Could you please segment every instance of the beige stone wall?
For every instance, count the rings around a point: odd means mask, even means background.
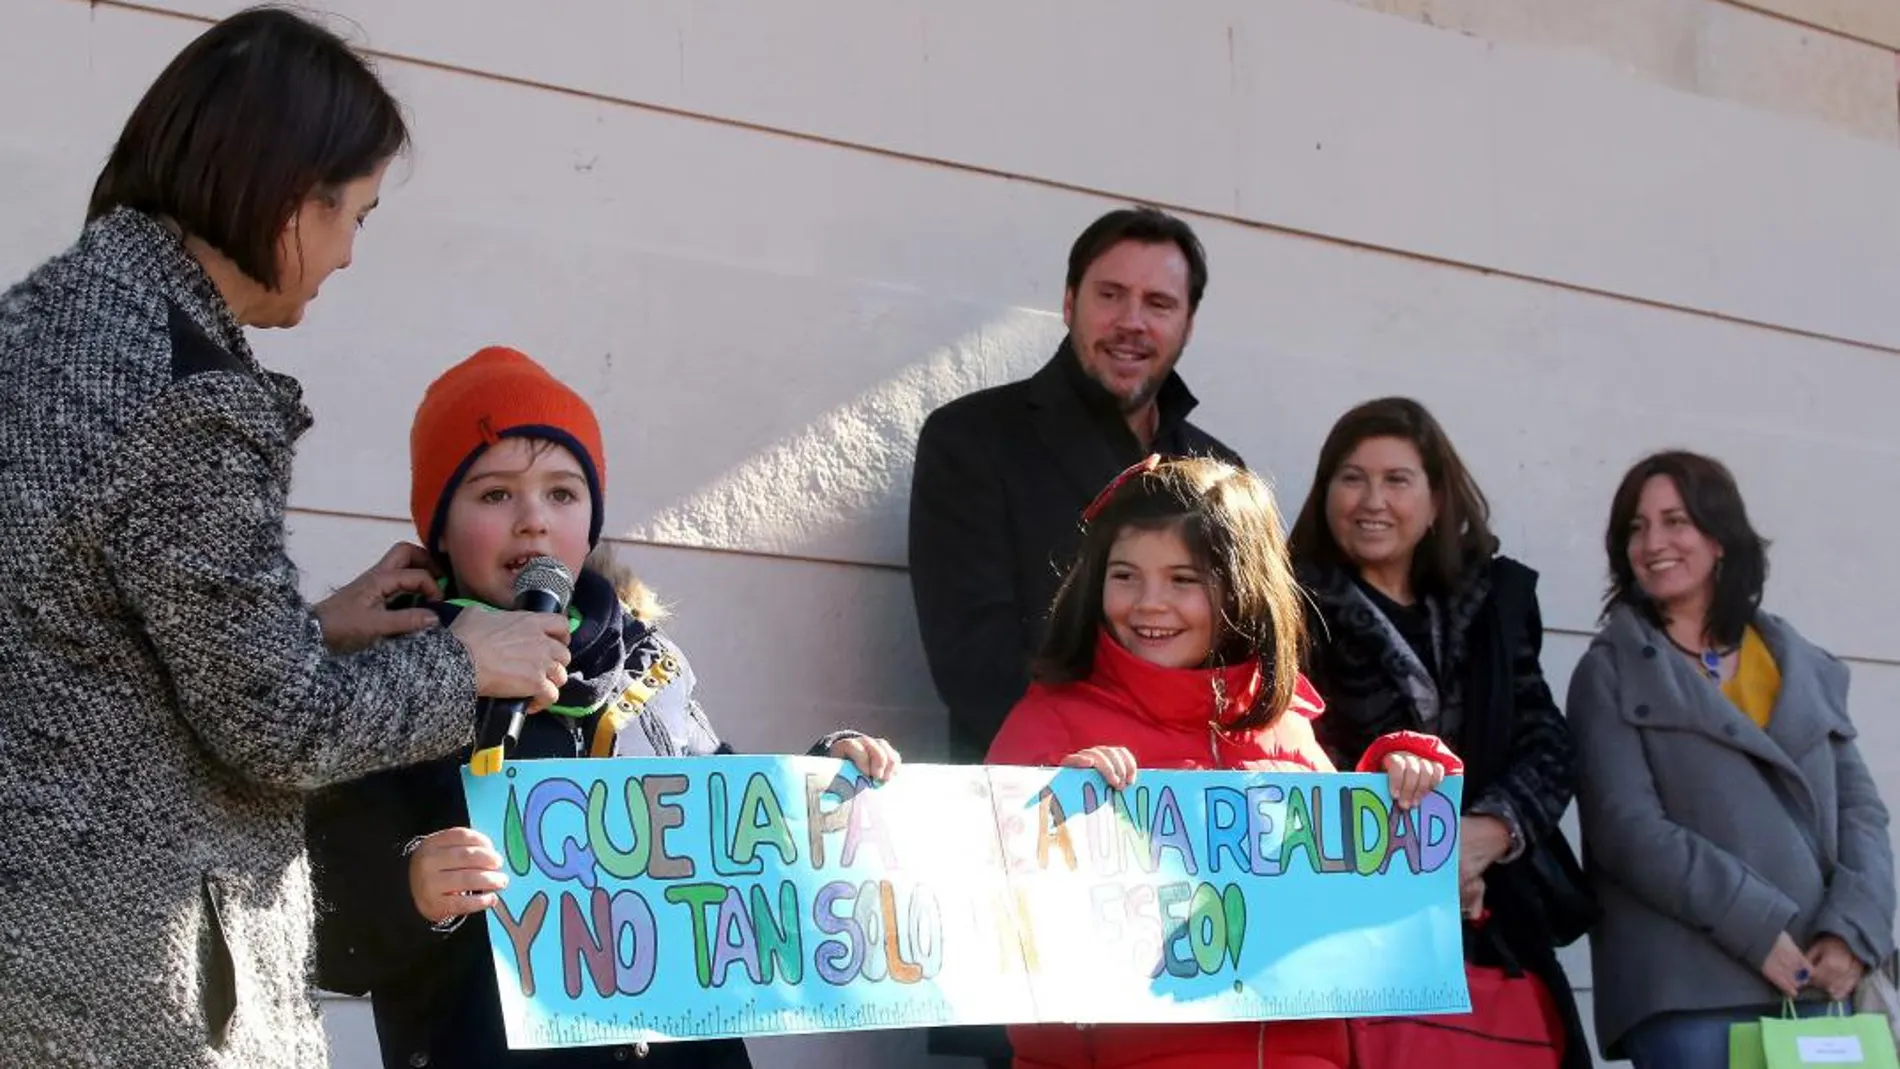
[[[1815,26],[1847,36],[1855,37],[1890,48],[1900,48],[1900,6],[1889,0],[1728,0],[1739,5],[1778,15],[1789,20]]]
[[[1585,54],[1669,87],[1815,121],[1886,143],[1900,142],[1900,108],[1896,102],[1896,49],[1900,47],[1900,4],[1892,0],[1343,0],[1363,7],[1482,39]]]

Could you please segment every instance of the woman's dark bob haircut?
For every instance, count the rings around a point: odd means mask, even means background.
[[[134,109],[95,184],[86,214],[89,222],[123,206],[168,219],[229,257],[245,274],[268,288],[278,288],[278,241],[291,217],[309,197],[333,197],[338,187],[371,174],[406,148],[410,136],[399,105],[363,59],[334,33],[287,10],[265,7],[245,10],[214,25],[180,52],[157,78]]]

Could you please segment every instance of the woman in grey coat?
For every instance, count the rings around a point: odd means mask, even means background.
[[[398,589],[433,589],[418,548],[398,548],[370,573],[317,606],[306,605],[283,544],[293,445],[311,421],[296,381],[260,367],[243,328],[293,326],[328,275],[346,265],[387,163],[407,139],[399,109],[366,65],[332,34],[281,10],[238,14],[205,32],[172,62],[139,102],[97,181],[80,239],[0,297],[0,807],[0,1065],[67,1067],[311,1067],[327,1060],[307,978],[312,907],[302,828],[303,791],[455,751],[469,742],[475,694],[552,701],[564,677],[566,620],[525,614],[467,614],[451,628],[381,608]]]
[[[1573,675],[1567,708],[1580,753],[1579,799],[1586,856],[1605,915],[1592,937],[1597,1035],[1607,1057],[1629,1057],[1639,1069],[1724,1069],[1730,1023],[1776,1013],[1783,998],[1798,998],[1807,1013],[1851,995],[1863,974],[1894,952],[1895,881],[1886,810],[1857,748],[1847,709],[1848,669],[1781,619],[1758,609],[1766,573],[1765,542],[1751,529],[1735,480],[1719,461],[1671,451],[1643,459],[1627,474],[1615,496],[1605,542],[1612,576],[1605,623]]]

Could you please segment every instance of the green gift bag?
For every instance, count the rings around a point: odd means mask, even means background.
[[[1784,1003],[1782,1017],[1735,1024],[1730,1029],[1730,1069],[1800,1069],[1811,1066],[1846,1066],[1867,1069],[1900,1069],[1893,1037],[1884,1017],[1874,1014],[1849,1014],[1844,1004],[1830,1005],[1827,1016],[1802,1018],[1796,1016],[1792,1002]]]

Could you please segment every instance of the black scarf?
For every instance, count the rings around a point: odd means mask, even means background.
[[[1434,665],[1427,667],[1397,628],[1356,584],[1350,566],[1301,562],[1295,574],[1310,596],[1312,645],[1308,673],[1329,702],[1327,716],[1317,723],[1322,741],[1342,767],[1352,767],[1376,738],[1396,730],[1423,730],[1445,739],[1467,760],[1467,797],[1481,789],[1464,744],[1471,728],[1465,683],[1470,669],[1473,635],[1492,586],[1488,563],[1473,567],[1461,587],[1449,596],[1426,598],[1435,636]]]

